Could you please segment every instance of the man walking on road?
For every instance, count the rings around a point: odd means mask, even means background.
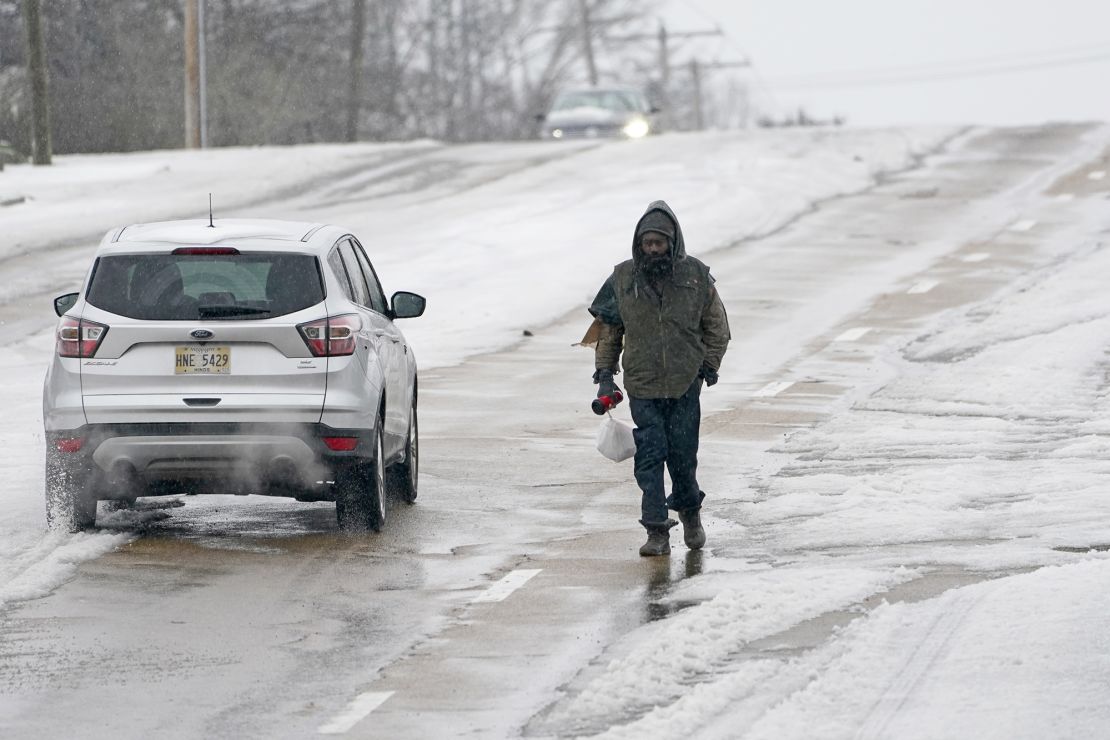
[[[649,539],[640,549],[640,556],[656,556],[670,554],[669,530],[678,523],[668,518],[668,508],[677,511],[683,526],[685,544],[691,549],[700,549],[707,539],[699,517],[703,496],[696,479],[701,385],[713,385],[730,337],[727,316],[706,264],[686,255],[682,231],[674,214],[664,201],[652,202],[635,227],[631,259],[617,265],[588,310],[600,324],[596,349],[594,382],[598,384],[598,397],[614,394],[618,358],[624,370],[624,384],[629,396],[636,444],[633,473],[642,492],[641,520]],[[667,498],[664,488],[664,464],[670,475],[673,490]]]

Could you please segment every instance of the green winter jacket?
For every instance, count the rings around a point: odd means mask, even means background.
[[[727,316],[706,264],[685,254],[684,239],[676,217],[664,201],[654,201],[637,224],[633,241],[633,259],[617,264],[588,310],[602,325],[595,353],[595,368],[616,371],[618,357],[624,370],[623,384],[630,396],[647,399],[681,397],[694,381],[703,364],[715,370],[719,368],[730,337]],[[644,221],[653,210],[664,213],[674,223],[674,237],[671,241],[672,272],[660,282],[661,294],[654,289],[640,267],[642,253],[639,247]]]

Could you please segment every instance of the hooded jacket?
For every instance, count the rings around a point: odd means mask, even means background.
[[[680,398],[695,380],[702,365],[718,370],[730,337],[726,313],[706,264],[685,254],[684,238],[677,219],[665,201],[655,201],[649,205],[634,231],[631,259],[616,265],[589,308],[590,313],[602,324],[595,352],[595,368],[616,371],[618,357],[624,370],[624,385],[631,397],[644,398]],[[658,231],[667,234],[667,223],[674,225],[669,236],[671,270],[658,280],[650,281],[644,269],[640,238],[645,231]]]

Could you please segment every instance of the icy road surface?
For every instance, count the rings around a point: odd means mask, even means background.
[[[429,737],[1012,738],[1099,737],[1110,721],[1110,520],[1107,516],[1110,302],[1105,287],[1110,211],[1106,127],[1050,126],[1030,129],[728,133],[593,146],[359,146],[63,158],[58,169],[10,168],[0,175],[0,194],[28,199],[0,212],[7,236],[1,330],[6,483],[0,500],[0,737]],[[178,201],[205,198],[214,181],[227,184],[236,215],[306,218],[347,223],[362,236],[389,290],[407,288],[429,295],[429,315],[404,326],[422,362],[423,489],[416,507],[392,506],[386,532],[361,538],[338,535],[332,505],[224,496],[142,500],[136,510],[101,511],[98,531],[65,537],[42,532],[40,384],[51,343],[49,298],[78,282],[97,232],[119,222],[199,215]],[[631,227],[649,199],[666,197],[683,221],[690,252],[711,263],[735,333],[718,385],[705,391],[701,470],[709,546],[690,554],[675,536],[670,559],[639,559],[638,502],[629,464],[612,465],[594,452],[590,353],[570,346],[586,327],[585,305],[611,265],[629,254]]]

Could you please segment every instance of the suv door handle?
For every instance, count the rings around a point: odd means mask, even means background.
[[[185,404],[191,407],[209,407],[217,405],[221,402],[222,398],[184,398],[183,400]]]
[[[380,338],[385,338],[389,340],[394,343],[398,343],[402,340],[390,332],[383,330],[375,330],[371,332],[375,337]]]

